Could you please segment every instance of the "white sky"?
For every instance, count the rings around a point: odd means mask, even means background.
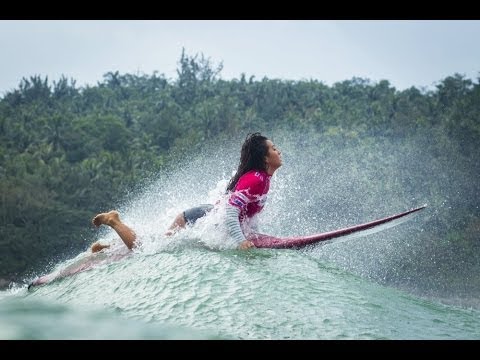
[[[201,52],[215,64],[223,63],[222,79],[239,78],[242,72],[249,78],[253,74],[258,81],[264,77],[295,80],[316,79],[328,85],[355,77],[367,78],[374,82],[385,79],[401,91],[411,86],[430,88],[446,77],[458,72],[476,81],[480,75],[480,20],[455,21],[377,20],[334,21],[320,20],[292,21],[254,20],[242,21],[238,20],[212,21],[190,20],[183,21],[165,20],[112,20],[64,21],[0,20],[0,96],[17,87],[22,78],[34,75],[48,76],[50,83],[64,75],[77,81],[77,86],[94,85],[109,71],[150,75],[155,71],[171,79],[176,78],[176,70],[183,46],[190,57]]]

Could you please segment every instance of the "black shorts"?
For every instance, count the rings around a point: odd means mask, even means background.
[[[203,205],[185,210],[183,213],[185,221],[187,224],[192,225],[200,218],[204,216],[210,211],[212,210],[214,206],[210,204],[201,204]]]

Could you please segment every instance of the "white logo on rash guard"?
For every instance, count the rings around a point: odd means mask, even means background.
[[[263,181],[264,179],[263,175],[261,173],[257,172],[256,171],[254,175],[259,178]]]

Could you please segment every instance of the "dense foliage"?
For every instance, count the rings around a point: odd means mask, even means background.
[[[52,83],[38,76],[23,79],[18,88],[5,94],[0,102],[0,280],[16,280],[69,254],[85,249],[92,239],[88,231],[91,216],[101,210],[108,210],[146,177],[157,172],[184,152],[194,152],[205,140],[258,130],[275,128],[292,129],[307,129],[322,137],[324,146],[335,146],[356,143],[368,148],[374,138],[376,143],[381,139],[407,144],[426,134],[428,150],[440,162],[462,164],[465,187],[458,190],[465,196],[457,201],[462,214],[460,231],[451,231],[441,223],[436,225],[445,227],[445,236],[452,241],[462,242],[464,251],[473,251],[477,243],[480,220],[478,205],[478,191],[480,140],[480,84],[458,74],[442,79],[433,91],[410,89],[398,91],[385,80],[375,83],[357,78],[327,86],[318,80],[296,81],[246,78],[243,73],[239,79],[227,81],[220,79],[221,66],[215,66],[203,56],[189,56],[182,52],[176,80],[168,80],[162,75],[135,75],[110,72],[95,86],[77,88],[74,80],[62,78]],[[434,195],[441,179],[430,178],[427,185]]]

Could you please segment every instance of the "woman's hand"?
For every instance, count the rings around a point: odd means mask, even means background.
[[[241,242],[238,248],[242,250],[245,250],[250,248],[254,248],[255,246],[253,242],[249,240],[245,240]]]

